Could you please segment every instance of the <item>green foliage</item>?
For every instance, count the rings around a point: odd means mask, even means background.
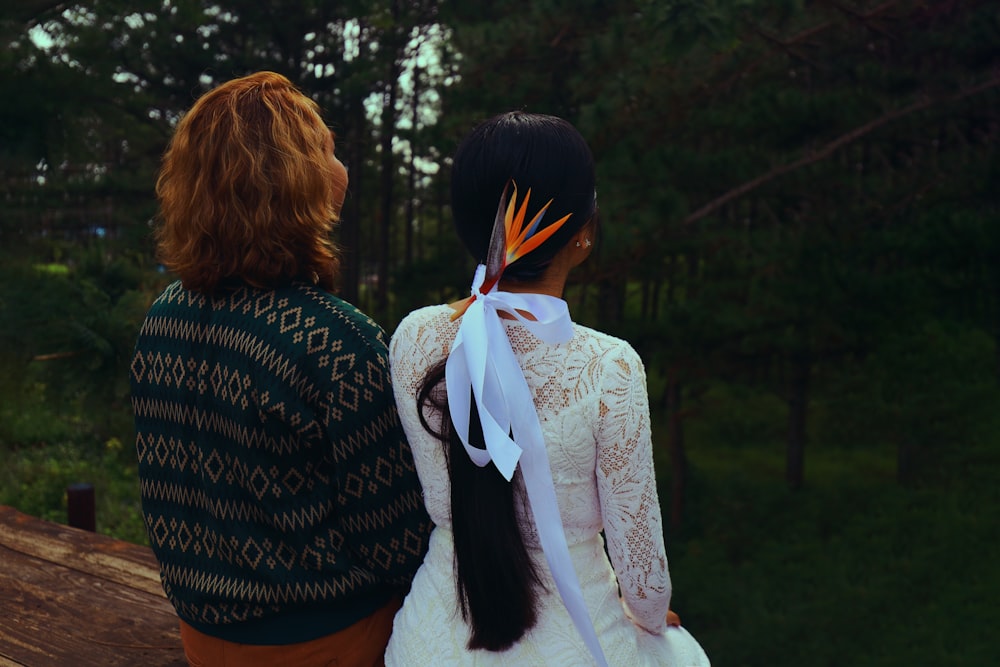
[[[995,370],[997,352],[994,340],[983,332],[932,320],[918,328],[884,340],[874,352],[858,364],[830,370],[830,384],[824,387],[816,427],[819,445],[881,450],[904,457],[901,481],[940,474],[942,464],[962,456],[965,450],[993,439],[997,425],[992,416],[1000,396]]]
[[[125,257],[108,257],[105,249],[97,247],[75,252],[66,262],[36,265],[13,261],[0,270],[0,303],[5,313],[0,324],[0,358],[7,370],[0,380],[0,391],[4,398],[0,412],[0,443],[17,444],[59,441],[70,433],[129,442],[132,432],[130,407],[128,403],[128,370],[138,327],[163,278],[151,278]]]
[[[145,544],[147,539],[140,509],[136,466],[131,448],[115,438],[104,442],[70,440],[52,444],[42,443],[26,447],[11,447],[0,442],[0,450],[6,463],[0,470],[0,504],[13,506],[26,513],[59,523],[67,523],[66,487],[75,483],[91,483],[95,488],[97,531],[139,544]]]
[[[451,236],[446,239],[436,239],[431,246],[432,259],[415,260],[398,270],[392,277],[394,288],[391,295],[393,301],[391,310],[399,317],[385,319],[383,324],[389,332],[393,331],[401,317],[415,309],[431,304],[448,303],[468,296],[470,277],[475,268],[472,260],[448,262],[442,265],[439,258],[446,251],[460,257],[459,243],[455,237]],[[435,282],[430,282],[424,278],[428,275],[435,275]]]
[[[691,420],[690,427],[686,432],[693,440],[715,443],[729,443],[734,447],[750,450],[767,449],[782,438],[786,408],[780,397],[764,393],[744,385],[719,383],[700,394],[693,410],[696,418]]]

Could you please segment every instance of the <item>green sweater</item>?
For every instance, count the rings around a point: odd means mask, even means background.
[[[181,619],[208,635],[247,644],[284,644],[310,640],[343,629],[385,604],[391,596],[405,592],[426,550],[430,530],[411,453],[398,421],[390,383],[385,334],[375,322],[347,303],[319,289],[299,284],[267,291],[245,288],[213,299],[173,283],[152,305],[137,340],[131,375],[142,507],[151,546],[159,562],[163,587]]]

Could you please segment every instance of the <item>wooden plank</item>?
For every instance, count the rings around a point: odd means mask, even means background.
[[[185,665],[174,612],[167,601],[126,586],[109,585],[104,581],[56,564],[20,559],[6,549],[0,548],[0,562],[4,562],[2,582],[4,593],[14,611],[0,616],[0,653],[25,665],[175,665]]]
[[[100,578],[104,578],[122,585],[134,587],[155,595],[163,595],[157,562],[150,549],[98,534],[40,520],[20,512],[10,507],[0,506],[0,546],[43,560],[74,568]]]
[[[155,560],[148,549],[103,536],[45,522],[0,506],[0,667],[36,667],[40,665],[108,665],[166,667],[186,665],[174,610],[160,588]]]

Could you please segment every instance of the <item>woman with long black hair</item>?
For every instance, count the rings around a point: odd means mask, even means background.
[[[640,358],[627,342],[573,323],[562,297],[568,273],[589,256],[597,230],[594,162],[586,142],[569,122],[553,117],[512,111],[481,123],[458,147],[452,169],[452,211],[458,236],[479,263],[469,298],[453,304],[427,307],[409,314],[395,331],[389,350],[395,398],[423,487],[427,509],[435,525],[428,554],[396,619],[386,656],[387,665],[708,665],[707,656],[687,631],[667,621],[671,590],[653,468],[645,374]]]

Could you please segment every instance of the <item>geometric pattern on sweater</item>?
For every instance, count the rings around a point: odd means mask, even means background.
[[[316,611],[316,637],[355,621],[349,610],[361,599],[385,596],[388,589],[406,590],[426,550],[430,528],[410,450],[401,429],[391,390],[385,332],[362,312],[324,291],[301,283],[268,291],[245,287],[215,298],[184,289],[179,282],[171,284],[152,305],[139,334],[131,368],[132,398],[136,427],[136,448],[144,519],[165,590],[179,615],[204,631],[238,638],[239,623],[306,609]],[[288,637],[261,637],[256,625],[253,643],[283,643]]]

